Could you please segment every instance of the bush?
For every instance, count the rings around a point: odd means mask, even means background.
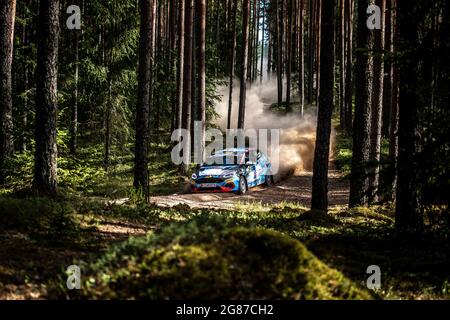
[[[113,299],[285,299],[367,299],[372,297],[365,291],[360,289],[339,272],[326,266],[312,254],[298,241],[277,232],[260,229],[235,228],[227,229],[223,227],[207,228],[202,221],[195,220],[186,224],[174,224],[158,235],[151,234],[146,237],[133,239],[111,250],[96,262],[82,267],[86,280],[80,292],[72,293],[78,296],[66,296],[67,292],[63,287],[51,286],[50,297]],[[62,276],[58,284],[65,284]]]
[[[42,198],[30,198],[26,199],[6,198],[0,198],[0,228],[7,229],[11,229],[26,232],[35,240],[43,239],[57,242],[72,241],[77,238],[79,231],[79,226],[74,217],[74,210],[71,205],[65,202],[56,202],[50,199]]]

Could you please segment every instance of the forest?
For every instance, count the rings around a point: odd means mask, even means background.
[[[450,3],[446,0],[0,0],[0,300],[48,299],[265,300],[450,300],[450,187]],[[267,155],[277,172],[266,173],[265,184],[250,188],[249,177],[239,176],[239,193],[190,192],[208,155],[211,133],[222,134],[247,130],[279,132],[279,144]],[[173,163],[174,147],[185,142],[181,163]],[[179,133],[198,134],[196,139],[180,138]],[[192,149],[200,149],[200,160],[192,155]],[[252,149],[247,135],[243,147]],[[252,167],[251,160],[239,169]]]

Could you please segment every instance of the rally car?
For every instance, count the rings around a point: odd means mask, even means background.
[[[208,159],[205,164],[201,165],[192,176],[191,183],[191,192],[232,192],[238,194],[244,194],[251,188],[263,184],[269,186],[273,184],[273,179],[270,162],[267,156],[261,152],[255,149],[226,149],[217,152]]]

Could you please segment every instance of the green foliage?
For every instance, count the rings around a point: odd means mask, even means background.
[[[70,204],[65,202],[57,202],[44,198],[15,199],[13,198],[0,198],[0,228],[17,230],[25,232],[31,236],[34,240],[44,240],[60,244],[65,244],[78,240],[80,229],[79,225],[74,216],[74,210]]]
[[[349,176],[351,172],[352,152],[353,141],[351,136],[342,131],[338,131],[336,135],[336,143],[335,162],[340,171],[345,175],[343,176]]]

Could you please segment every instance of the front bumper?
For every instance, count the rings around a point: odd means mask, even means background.
[[[220,180],[216,178],[213,182],[197,181],[191,183],[191,192],[195,193],[204,192],[222,193],[233,192],[238,191],[239,187],[239,183],[232,179]]]

